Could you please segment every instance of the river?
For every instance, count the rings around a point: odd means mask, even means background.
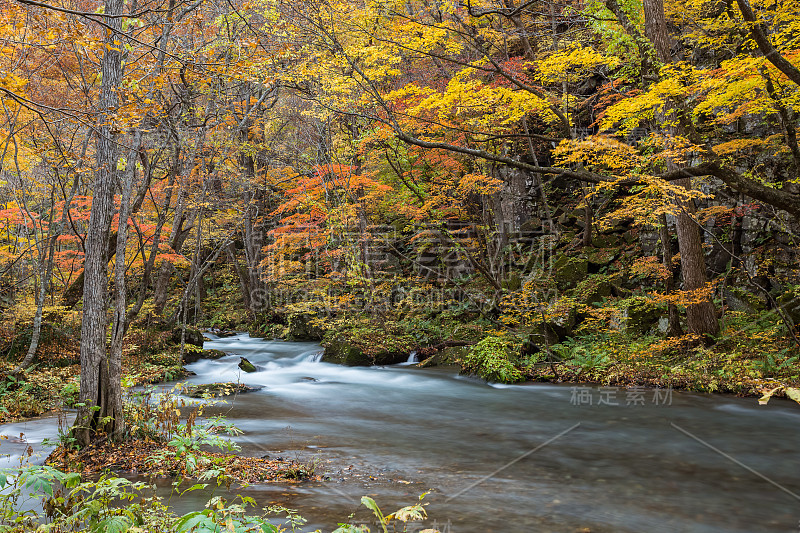
[[[800,523],[800,405],[774,398],[768,406],[759,406],[754,399],[650,389],[636,390],[548,384],[492,385],[458,375],[452,368],[420,369],[410,365],[364,368],[318,363],[319,344],[262,340],[243,334],[209,341],[205,346],[232,354],[219,360],[202,360],[188,366],[195,374],[188,382],[238,381],[265,387],[219,407],[245,434],[235,438],[245,454],[319,461],[319,471],[329,471],[332,480],[320,483],[254,485],[241,491],[264,505],[274,501],[298,509],[309,521],[308,528],[329,531],[355,511],[355,520],[369,520],[369,514],[358,508],[361,495],[373,496],[386,513],[415,502],[421,493],[430,489],[427,527],[436,526],[444,533],[527,532],[738,532],[781,531],[797,533]],[[201,506],[206,495],[193,491],[172,504],[187,511]],[[246,356],[260,371],[246,375],[238,369],[239,356]]]

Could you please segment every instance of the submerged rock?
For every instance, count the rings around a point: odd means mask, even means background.
[[[234,336],[237,334],[235,331],[224,330],[219,328],[210,328],[206,331],[218,337],[223,338]]]
[[[192,398],[219,397],[227,396],[255,391],[262,389],[264,387],[254,387],[239,383],[229,382],[222,382],[218,383],[214,383],[188,386],[184,388],[183,393]]]
[[[241,360],[238,366],[242,371],[249,373],[256,372],[257,370],[256,366],[251,363],[247,358],[241,357]]]

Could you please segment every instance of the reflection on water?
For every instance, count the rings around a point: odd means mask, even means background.
[[[626,403],[626,390],[617,391],[617,406],[597,405],[599,391],[594,387],[592,404],[576,405],[574,387],[542,384],[495,386],[457,376],[453,369],[419,369],[408,364],[379,368],[346,367],[318,362],[318,344],[267,341],[242,335],[210,341],[206,346],[233,354],[215,361],[203,360],[188,366],[196,375],[189,382],[237,381],[265,387],[214,409],[224,412],[246,433],[236,439],[245,454],[321,460],[334,480],[317,484],[252,486],[242,491],[263,505],[276,501],[300,509],[311,525],[329,530],[358,508],[361,495],[371,494],[387,512],[411,503],[424,491],[432,488],[428,510],[439,526],[451,533],[552,531],[633,532],[798,531],[800,501],[671,426],[675,424],[796,494],[800,494],[800,456],[800,406],[776,399],[763,408],[750,399],[673,392],[670,404],[652,402],[652,390],[645,394],[646,401]],[[186,511],[204,503],[204,495],[194,492],[171,502]],[[239,356],[246,356],[259,370],[249,375],[238,370]],[[533,453],[529,452],[578,423],[578,427]],[[464,491],[496,470],[496,474]],[[360,510],[357,518],[369,518]]]

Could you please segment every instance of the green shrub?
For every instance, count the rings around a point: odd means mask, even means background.
[[[178,515],[157,496],[153,494],[154,485],[142,482],[136,482],[106,474],[95,480],[83,480],[79,474],[63,472],[52,467],[26,465],[19,469],[0,469],[0,531],[18,532],[29,531],[72,532],[84,531],[101,532],[180,533],[217,533],[223,531],[234,531],[242,533],[275,533],[300,530],[308,522],[294,510],[273,505],[253,514],[257,504],[252,497],[238,495],[231,502],[219,496],[213,496],[202,509]],[[405,530],[408,522],[425,520],[427,516],[423,499],[427,493],[419,496],[419,501],[389,514],[384,514],[372,498],[364,496],[360,502],[375,515],[382,532]],[[365,531],[360,525],[341,524],[333,533],[353,533]],[[178,494],[206,489],[211,483],[197,483]],[[30,505],[37,499],[41,500],[38,505]],[[276,520],[284,525],[275,525]]]
[[[564,364],[578,366],[584,371],[590,371],[606,369],[613,364],[613,360],[608,351],[607,346],[600,342],[594,343],[586,343],[585,339],[578,340],[571,338],[552,346],[553,351],[557,354]]]
[[[75,407],[75,405],[78,401],[79,391],[79,384],[76,382],[70,382],[65,384],[61,390],[60,395],[63,401],[65,406],[70,407]]]
[[[506,339],[491,336],[483,339],[469,350],[461,362],[463,370],[468,373],[477,375],[489,381],[512,383],[521,381],[525,378],[515,364],[514,343]]]

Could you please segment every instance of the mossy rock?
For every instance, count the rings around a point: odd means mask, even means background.
[[[457,347],[447,347],[438,351],[433,355],[418,363],[417,366],[421,368],[427,368],[439,366],[458,365],[458,361],[462,359],[467,354],[469,347],[465,346],[459,346]]]
[[[313,323],[314,316],[306,314],[291,314],[287,320],[287,340],[298,341],[321,340],[325,332],[318,326]]]
[[[325,349],[321,361],[337,364],[341,364],[349,366],[369,366],[371,363],[368,356],[365,355],[362,350],[340,339],[334,339],[325,343]]]
[[[231,382],[214,383],[198,385],[193,385],[184,387],[183,392],[186,396],[193,398],[220,397],[251,392],[263,389],[263,387],[259,387],[249,386],[244,384]]]
[[[579,303],[586,304],[591,304],[602,301],[605,298],[611,297],[614,290],[614,282],[617,277],[602,275],[594,275],[580,282],[573,292],[574,297]]]
[[[185,351],[183,359],[183,364],[190,364],[202,359],[209,359],[214,360],[219,359],[226,356],[227,354],[221,350],[211,349],[213,350],[191,351]]]
[[[757,296],[739,287],[728,287],[724,292],[724,297],[727,304],[731,310],[749,313],[755,313],[766,309],[764,302],[760,300]],[[787,293],[790,297],[792,293]]]
[[[652,299],[641,296],[635,296],[622,301],[619,304],[623,311],[623,325],[624,331],[631,334],[640,335],[648,333],[653,327],[657,326],[658,322],[661,317],[666,315],[666,309],[654,303]]]
[[[202,348],[204,343],[204,336],[198,329],[186,326],[184,338],[186,344],[190,344]],[[176,345],[180,345],[182,336],[182,328],[178,326],[172,329],[171,341]]]
[[[236,331],[224,329],[216,328],[209,328],[208,332],[220,338],[225,338],[234,336],[238,333]]]
[[[321,343],[325,350],[322,361],[353,366],[386,365],[395,364],[407,361],[410,353],[419,344],[419,340],[409,333],[408,325],[390,321],[382,321],[361,318],[344,321],[334,329],[329,329]]]
[[[577,322],[577,312],[573,309],[566,317],[562,317],[550,320],[545,323],[539,323],[536,327],[534,333],[535,338],[543,340],[542,344],[550,345],[559,343],[571,335]]]
[[[247,359],[245,357],[241,357],[238,366],[242,371],[249,373],[257,372],[257,367]]]
[[[620,246],[620,238],[616,235],[596,235],[592,240],[592,245],[596,248],[612,248]]]
[[[546,312],[548,318],[546,322],[539,322],[534,325],[531,330],[527,332],[531,341],[538,345],[549,345],[556,344],[571,336],[575,328],[579,323],[581,317],[578,312],[578,308],[575,302],[569,299],[565,299],[549,306]]]
[[[553,262],[553,276],[559,289],[563,290],[574,287],[588,275],[589,261],[584,257],[569,257],[565,255],[561,255]]]
[[[793,290],[788,291],[782,295],[777,299],[777,303],[785,314],[792,320],[796,327],[800,328],[800,287],[798,287]]]
[[[583,250],[591,267],[597,268],[601,268],[609,265],[615,261],[619,254],[619,250],[612,248],[598,248],[594,249]]]
[[[405,352],[383,351],[379,351],[374,354],[367,354],[360,348],[344,340],[338,338],[326,341],[324,344],[325,350],[322,359],[323,362],[327,362],[349,366],[364,366],[397,364],[408,360],[409,353]]]

